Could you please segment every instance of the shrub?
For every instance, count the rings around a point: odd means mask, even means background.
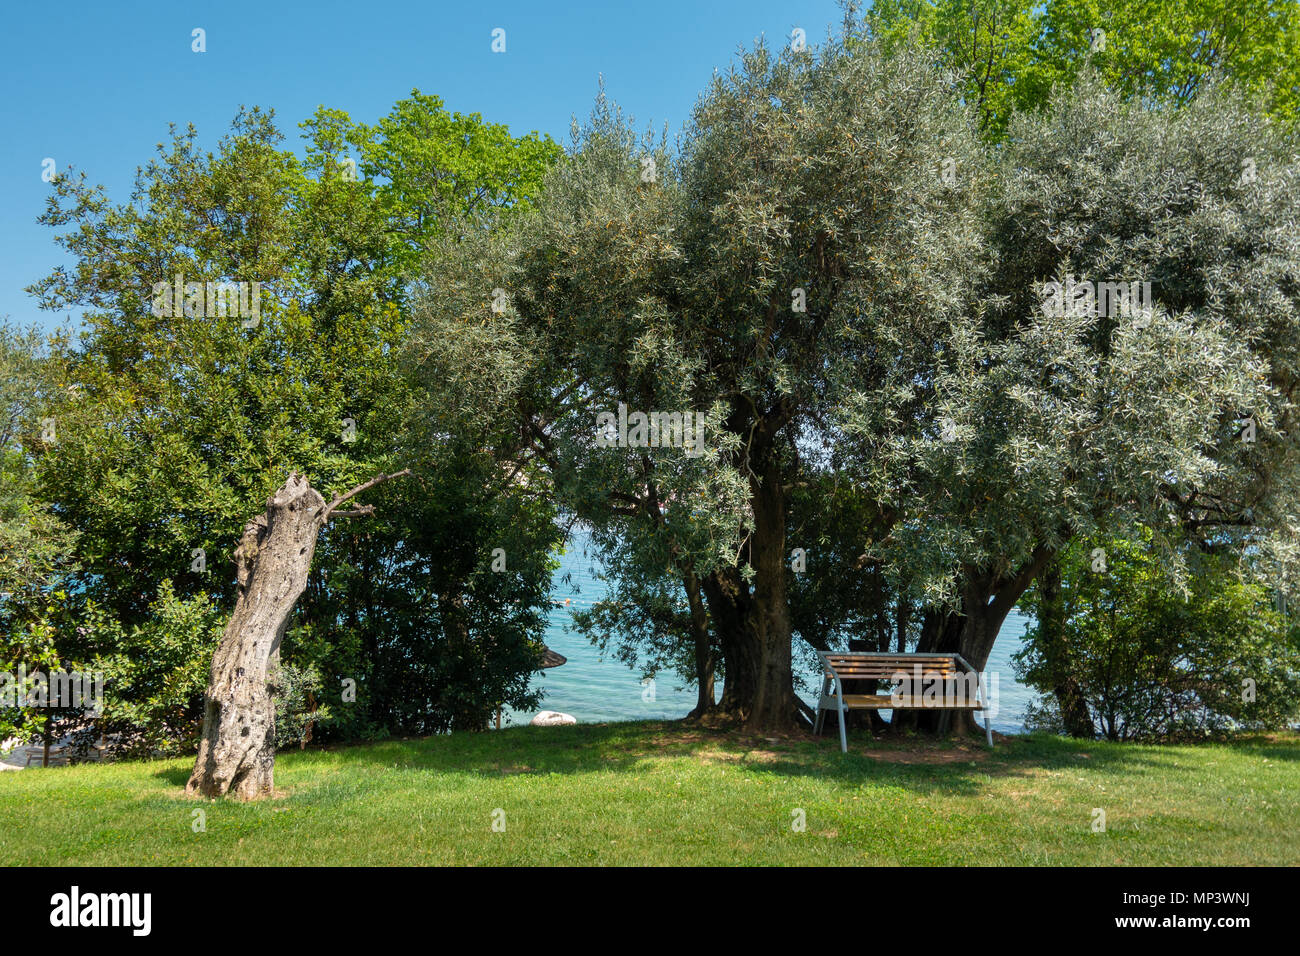
[[[1104,547],[1104,570],[1097,571],[1096,544],[1077,542],[1062,555],[1057,613],[1043,615],[1045,595],[1037,584],[1022,605],[1039,621],[1027,630],[1025,647],[1015,656],[1019,678],[1040,691],[1060,696],[1060,689],[1070,681],[1085,703],[1095,729],[1108,739],[1182,738],[1281,728],[1300,714],[1300,629],[1275,607],[1267,588],[1218,556],[1196,553],[1186,556],[1190,574],[1182,587],[1168,576],[1169,562],[1152,553],[1147,540],[1110,540]],[[1060,724],[1060,700],[1037,708],[1044,725]],[[1050,634],[1043,618],[1059,620],[1060,634]]]

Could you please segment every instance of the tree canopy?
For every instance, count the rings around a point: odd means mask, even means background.
[[[42,397],[43,412],[57,422],[57,441],[30,445],[32,494],[77,535],[74,599],[81,628],[61,630],[56,641],[65,659],[98,658],[120,703],[103,721],[121,739],[193,738],[201,710],[202,678],[181,685],[179,674],[202,674],[213,647],[211,627],[190,625],[207,607],[228,608],[236,586],[229,558],[243,527],[292,470],[307,475],[328,493],[342,492],[381,471],[409,465],[419,470],[410,487],[379,489],[376,520],[327,532],[284,653],[304,676],[294,686],[323,688],[338,730],[347,734],[481,727],[500,703],[530,704],[529,674],[538,666],[554,529],[551,504],[503,478],[494,461],[466,434],[413,443],[405,423],[420,394],[403,361],[409,272],[449,221],[523,208],[558,148],[537,134],[517,137],[475,115],[447,114],[439,99],[415,92],[372,128],[324,107],[303,124],[302,156],[286,150],[271,113],[243,110],[214,151],[203,151],[194,128],[175,133],[138,175],[130,202],[115,203],[73,169],[56,178],[43,220],[75,259],[30,289],[47,308],[83,308],[87,331],[60,346],[44,367],[55,387]],[[165,690],[133,669],[131,650],[153,641],[149,662],[175,674]],[[487,544],[511,556],[504,573],[491,572]],[[180,640],[187,667],[163,648]]]
[[[428,278],[415,323],[427,378],[454,383],[461,414],[508,418],[517,427],[516,459],[544,463],[565,506],[637,543],[705,601],[727,674],[721,710],[768,728],[792,721],[792,548],[806,548],[809,573],[873,573],[878,606],[920,624],[922,649],[955,650],[982,667],[1003,620],[1042,569],[1070,540],[1127,523],[1194,535],[1207,549],[1261,549],[1291,568],[1295,523],[1293,414],[1297,325],[1294,162],[1289,142],[1239,90],[1208,88],[1182,108],[1126,95],[1089,71],[1041,111],[1013,116],[1005,148],[986,147],[972,106],[923,53],[892,52],[851,32],[815,51],[753,49],[705,91],[676,153],[636,135],[615,107],[602,100],[524,218],[444,253],[448,266]],[[793,490],[838,477],[858,496],[857,559],[819,567],[816,546],[790,538]],[[703,423],[706,440],[698,451],[621,424],[677,410]],[[1069,308],[1051,309],[1051,282],[1071,291]],[[1079,308],[1074,287],[1094,290]]]
[[[1185,106],[1217,78],[1230,78],[1261,100],[1274,120],[1293,125],[1300,103],[1300,6],[1290,0],[1046,0],[873,0],[864,19],[867,33],[893,47],[921,45],[933,51],[936,63],[950,71],[965,100],[975,105],[981,130],[994,139],[1003,137],[1013,112],[1042,108],[1057,88],[1070,86],[1085,69],[1099,73],[1111,89],[1125,97]]]

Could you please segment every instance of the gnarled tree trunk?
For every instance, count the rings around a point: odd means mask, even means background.
[[[1046,564],[1057,552],[1040,543],[1023,564],[1010,574],[996,576],[971,567],[964,568],[961,581],[962,597],[960,610],[939,614],[926,624],[918,650],[924,652],[959,653],[976,671],[983,672],[1005,619]],[[926,729],[962,734],[973,732],[972,711],[916,711],[916,725]]]
[[[1089,739],[1095,736],[1095,729],[1089,709],[1077,679],[1072,649],[1064,635],[1064,612],[1060,564],[1056,557],[1046,565],[1040,577],[1041,599],[1039,603],[1039,630],[1042,642],[1041,652],[1045,660],[1066,733],[1073,737]]]
[[[792,633],[785,576],[785,501],[776,464],[770,458],[760,477],[750,480],[756,528],[741,553],[754,571],[751,586],[736,565],[717,568],[701,580],[710,615],[717,632],[725,670],[722,697],[717,711],[738,721],[751,732],[783,732],[810,727],[809,710],[798,698],[793,689]]]
[[[272,794],[275,745],[274,702],[266,679],[296,602],[305,589],[319,532],[332,517],[367,514],[374,510],[368,506],[347,512],[336,512],[337,505],[363,490],[396,475],[380,476],[336,499],[328,506],[306,478],[293,474],[268,502],[266,512],[248,522],[235,552],[238,588],[235,608],[213,658],[206,696],[203,730],[195,766],[185,792],[210,797],[229,794],[245,801]]]
[[[229,793],[241,799],[254,799],[272,793],[275,744],[274,703],[267,682],[270,660],[277,653],[292,610],[306,586],[326,502],[305,478],[293,474],[269,501],[265,513],[248,522],[235,553],[238,587],[235,609],[213,658],[206,698],[203,733],[196,763],[185,790],[211,798]]]

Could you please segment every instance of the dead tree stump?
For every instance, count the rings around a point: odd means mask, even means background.
[[[337,498],[329,506],[305,478],[293,473],[268,502],[266,512],[247,523],[234,555],[237,569],[237,596],[234,610],[213,658],[205,701],[204,724],[195,766],[185,792],[210,797],[229,795],[246,801],[272,794],[275,744],[274,701],[267,682],[269,666],[279,647],[296,602],[305,590],[319,532],[334,517],[366,515],[374,510],[369,505],[345,512],[335,510],[342,502],[383,481],[409,473],[405,470],[392,475],[382,475]]]

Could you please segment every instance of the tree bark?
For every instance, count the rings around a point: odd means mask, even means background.
[[[305,478],[293,474],[268,502],[266,512],[247,523],[235,554],[238,587],[235,607],[213,659],[206,699],[203,732],[195,765],[185,792],[210,797],[230,794],[245,801],[272,794],[275,745],[274,704],[267,680],[270,661],[278,650],[294,605],[306,586],[325,502]]]
[[[697,691],[697,703],[686,719],[698,719],[711,713],[716,709],[715,684],[716,659],[709,631],[707,614],[701,593],[701,585],[698,577],[692,569],[684,573],[683,581],[688,599],[694,648]]]
[[[922,627],[916,651],[920,653],[952,653],[958,651],[964,619],[960,612],[928,606],[923,613]],[[890,725],[895,731],[912,730],[939,732],[941,728],[941,713],[936,711],[912,710],[892,711]]]
[[[268,502],[266,511],[247,523],[236,551],[237,591],[235,607],[213,658],[205,703],[204,726],[195,765],[186,787],[187,794],[214,797],[228,794],[247,801],[272,794],[275,747],[274,701],[267,679],[295,604],[307,585],[319,532],[332,517],[371,514],[370,505],[346,512],[336,510],[340,504],[373,485],[409,472],[405,470],[394,475],[381,475],[335,499],[328,507],[306,478],[293,473]]]
[[[996,576],[969,566],[963,569],[961,581],[961,605],[958,611],[928,616],[918,650],[927,652],[958,653],[978,672],[983,672],[1002,625],[1020,598],[1056,552],[1040,545],[1021,566],[1008,574]],[[974,730],[971,711],[917,711],[916,722],[918,726],[941,733],[965,734]]]
[[[793,689],[792,634],[787,591],[785,555],[785,500],[776,459],[769,456],[761,465],[761,472],[751,476],[751,502],[755,524],[743,554],[753,572],[752,589],[737,566],[716,569],[701,582],[720,644],[725,670],[724,688],[718,710],[739,721],[746,730],[757,732],[783,732],[802,728],[809,723]]]
[[[728,716],[744,721],[755,692],[757,665],[744,632],[750,598],[748,586],[737,569],[728,567],[715,570],[703,579],[702,586],[718,638],[725,668],[725,679],[722,696],[716,708]]]
[[[963,585],[963,623],[958,650],[971,666],[979,671],[983,671],[995,641],[1006,618],[1035,579],[1057,552],[1040,545],[1022,565],[1010,574],[995,578],[967,569]]]
[[[793,687],[792,635],[787,584],[786,547],[786,504],[780,469],[774,454],[769,451],[762,461],[765,467],[750,479],[755,525],[749,548],[749,558],[754,571],[753,599],[749,629],[757,645],[758,669],[754,700],[743,725],[748,731],[795,730],[802,722]]]

